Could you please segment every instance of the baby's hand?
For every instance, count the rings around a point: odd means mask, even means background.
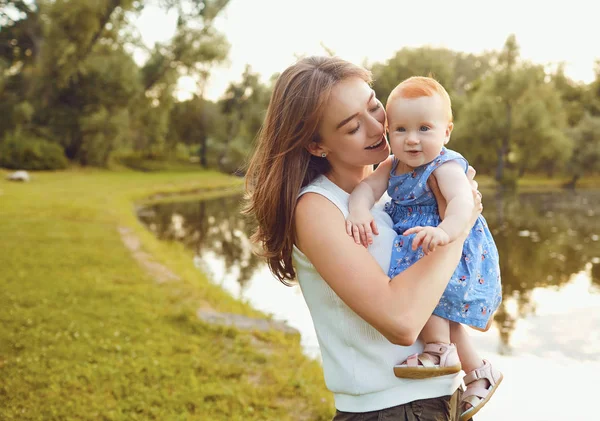
[[[347,234],[354,238],[356,244],[361,244],[365,247],[373,243],[372,234],[379,235],[377,226],[371,213],[367,210],[365,211],[349,213],[349,214],[346,220],[346,228]]]
[[[408,229],[402,234],[404,235],[417,234],[413,240],[411,249],[416,250],[420,245],[426,255],[434,251],[437,246],[442,246],[448,244],[450,241],[450,237],[442,228],[429,226],[423,227],[419,226]]]

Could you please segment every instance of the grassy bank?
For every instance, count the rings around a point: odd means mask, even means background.
[[[571,181],[571,177],[557,176],[553,178],[549,178],[542,176],[532,175],[528,175],[517,180],[517,191],[538,191],[560,189],[564,188],[564,185]],[[600,175],[596,175],[594,176],[588,176],[581,179],[577,182],[576,188],[581,189],[596,188],[600,187]],[[476,178],[479,184],[482,189],[493,189],[497,188],[497,183],[492,176],[478,174]]]
[[[214,286],[194,267],[189,253],[180,244],[159,242],[137,222],[134,212],[134,202],[157,193],[225,188],[240,184],[241,180],[209,172],[138,173],[134,172],[70,171],[59,173],[34,173],[31,183],[9,183],[0,169],[0,420],[311,420],[330,419],[333,406],[330,395],[325,389],[319,364],[303,357],[298,337],[277,333],[251,333],[202,323],[194,316],[199,307],[259,317],[265,317]],[[120,238],[118,227],[128,227],[140,239],[142,249],[174,272],[182,280],[159,283],[136,262]]]

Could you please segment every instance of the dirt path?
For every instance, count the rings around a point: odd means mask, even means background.
[[[210,307],[207,303],[201,303],[196,313],[197,317],[205,323],[227,326],[233,326],[240,330],[251,331],[267,331],[273,329],[294,335],[299,334],[298,330],[291,327],[284,322],[267,319],[252,318],[237,314],[219,312]],[[120,226],[118,229],[122,240],[127,249],[131,252],[134,258],[147,272],[157,283],[174,282],[182,279],[174,273],[167,267],[155,261],[152,255],[141,250],[141,243],[137,237],[130,228]]]
[[[132,230],[126,227],[119,227],[118,230],[124,244],[138,263],[159,283],[163,283],[173,281],[181,281],[180,277],[175,274],[165,266],[155,261],[151,255],[141,250],[141,244],[139,240],[132,231]]]

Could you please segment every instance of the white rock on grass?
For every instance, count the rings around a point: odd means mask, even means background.
[[[19,181],[26,182],[30,181],[30,177],[28,172],[26,171],[16,171],[8,176],[7,179],[11,181]]]

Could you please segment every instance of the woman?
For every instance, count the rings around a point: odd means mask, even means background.
[[[386,416],[391,419],[458,420],[461,374],[418,380],[398,379],[393,374],[393,365],[424,348],[416,338],[439,300],[460,258],[464,239],[481,211],[481,203],[473,180],[475,206],[470,223],[459,240],[437,250],[391,280],[386,275],[394,233],[390,219],[377,204],[373,212],[379,231],[368,250],[354,242],[345,229],[349,192],[390,154],[385,135],[385,112],[370,86],[372,78],[367,70],[338,58],[310,57],[301,60],[284,71],[277,80],[247,175],[248,202],[245,212],[256,217],[258,228],[253,239],[260,244],[273,274],[284,283],[297,278],[310,311],[321,349],[326,385],[334,394],[337,412],[334,420],[366,420]],[[438,200],[442,213],[446,205]],[[436,192],[434,179],[431,188]]]

